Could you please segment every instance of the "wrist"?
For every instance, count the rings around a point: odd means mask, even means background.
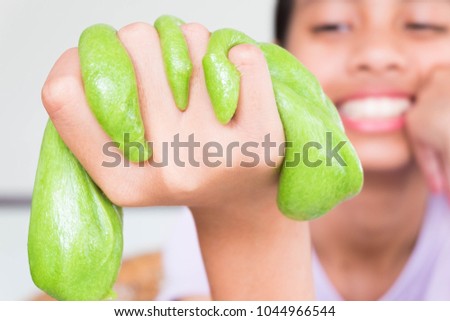
[[[200,245],[211,289],[212,299],[219,300],[293,300],[312,299],[313,295],[309,225],[305,222],[297,222],[285,217],[277,208],[276,192],[264,199],[259,198],[255,201],[242,204],[235,203],[219,208],[191,208],[197,228]]]

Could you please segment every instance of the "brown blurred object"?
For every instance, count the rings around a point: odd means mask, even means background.
[[[129,301],[145,301],[154,300],[158,292],[160,283],[162,276],[161,255],[157,252],[138,256],[125,260],[122,264],[117,281],[114,288],[118,296],[116,300]],[[33,301],[52,301],[54,299],[44,293],[30,299]]]

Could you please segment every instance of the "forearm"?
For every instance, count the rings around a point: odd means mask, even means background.
[[[232,206],[220,209],[220,215],[216,215],[217,210],[192,208],[197,228],[201,250],[207,273],[213,300],[308,300],[313,299],[313,290],[311,264],[311,253],[308,223],[296,222],[286,218],[280,213],[276,206],[275,195],[270,195],[265,202],[256,202],[242,206]],[[214,221],[215,217],[227,217],[231,217],[225,223],[223,219]]]

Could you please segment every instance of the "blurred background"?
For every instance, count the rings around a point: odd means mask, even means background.
[[[117,29],[132,22],[143,21],[151,23],[161,14],[171,14],[190,22],[200,22],[210,30],[226,27],[235,28],[260,41],[272,41],[274,0],[112,0],[80,0],[76,1],[56,0],[0,0],[0,135],[1,141],[0,168],[0,300],[25,300],[34,299],[41,294],[30,278],[27,255],[27,236],[31,197],[42,136],[47,116],[40,99],[40,90],[53,64],[63,51],[77,45],[79,35],[87,26],[97,23],[109,23]],[[159,260],[158,252],[170,232],[171,227],[183,213],[183,208],[143,208],[139,209],[125,209],[124,218],[125,264],[133,271],[149,272],[147,281],[153,285],[157,284]],[[133,274],[120,276],[118,281],[127,284],[144,280],[132,280]],[[128,299],[140,297],[129,293]],[[147,293],[158,290],[146,288]]]

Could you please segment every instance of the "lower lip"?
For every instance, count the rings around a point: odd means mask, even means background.
[[[341,115],[342,120],[345,128],[350,130],[367,133],[385,133],[394,132],[399,130],[403,128],[405,124],[405,117],[403,116],[393,118],[385,119],[352,119],[345,116]]]

